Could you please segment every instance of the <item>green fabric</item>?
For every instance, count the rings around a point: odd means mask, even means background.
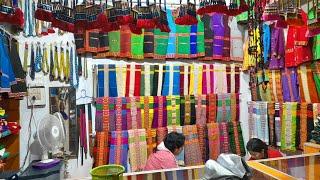
[[[178,127],[180,124],[180,96],[167,96],[167,126],[177,125]],[[175,113],[176,117],[175,124],[173,121],[173,116],[174,118],[173,114]],[[173,109],[172,105],[172,101],[175,101],[175,109]]]
[[[144,50],[143,52],[144,46],[144,33],[140,34],[140,35],[132,33],[131,38],[131,54],[133,59],[143,59],[144,57]]]
[[[319,60],[320,58],[320,35],[316,35],[315,37],[314,35],[313,42],[313,49],[312,47],[313,53],[313,59],[315,60]]]
[[[312,70],[314,78],[315,83],[317,90],[319,96],[320,94],[320,61],[318,61],[313,63],[312,64]]]
[[[263,77],[263,73],[261,70],[257,72],[257,78],[259,89],[258,88],[260,100],[263,101],[268,101],[268,102],[272,101],[270,87],[269,78],[268,73],[265,73]],[[265,83],[266,82],[268,83]]]
[[[165,58],[167,52],[167,48],[168,44],[169,33],[159,31],[161,30],[159,29],[155,29],[154,32],[154,43],[155,41],[154,48],[154,53],[156,58]]]
[[[237,23],[241,23],[239,24],[243,23],[247,23],[248,19],[248,11],[246,11],[240,14],[241,15],[236,16]],[[239,7],[240,5],[240,0],[237,0],[237,3]],[[248,3],[248,0],[245,0],[246,3]]]
[[[296,102],[292,102],[290,103],[284,103],[283,106],[283,110],[281,122],[281,150],[288,151],[296,151],[296,140],[297,116],[297,108],[298,104]]]
[[[204,30],[204,24],[201,20],[200,16],[198,16],[197,34],[197,48],[198,56],[204,56],[205,54],[205,46],[204,41],[205,43]]]
[[[141,71],[140,86],[140,96],[145,96],[145,68],[144,67],[146,66],[141,66]]]
[[[191,26],[176,25],[176,29],[177,43],[177,53],[178,57],[188,57],[190,54],[190,28]]]
[[[120,52],[120,31],[112,31],[108,33],[109,41],[109,49],[111,50],[109,50],[111,55],[115,54],[119,54]]]

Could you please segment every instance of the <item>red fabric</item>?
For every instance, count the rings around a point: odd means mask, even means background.
[[[147,161],[146,165],[144,169],[145,171],[156,170],[165,169],[178,168],[175,157],[171,152],[163,150],[159,150],[151,155],[150,156]]]
[[[135,68],[135,79],[134,92],[134,96],[140,96],[140,90],[141,74],[141,65],[136,65]]]
[[[127,67],[126,78],[126,83],[125,96],[128,97],[129,97],[130,82],[130,66],[128,63]]]
[[[274,158],[283,157],[281,153],[279,152],[281,151],[277,151],[279,150],[269,148],[268,151],[268,158]]]

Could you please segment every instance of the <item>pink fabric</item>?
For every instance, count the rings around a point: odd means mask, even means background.
[[[165,147],[163,143],[163,142],[158,145],[156,153],[153,153],[148,159],[145,167],[144,170],[147,171],[155,170],[166,169],[178,168],[178,165],[175,157],[174,154],[167,149]]]

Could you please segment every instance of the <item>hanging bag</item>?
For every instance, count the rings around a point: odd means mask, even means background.
[[[76,2],[77,5],[75,7],[75,29],[76,27],[75,31],[78,32],[83,32],[86,28],[88,26],[87,23],[88,23],[87,19],[86,10],[87,3],[85,0],[83,3],[78,5]]]
[[[63,1],[61,0],[58,1],[60,2],[56,2],[52,3],[53,10],[53,14],[52,27],[58,28],[61,30],[69,32],[74,32],[74,21],[75,23],[74,14],[74,3],[71,4],[72,8],[70,7],[68,7],[68,1],[61,2]]]
[[[106,5],[106,6],[104,10],[104,13],[108,20],[108,24],[107,22],[102,28],[102,29],[103,32],[107,32],[116,31],[120,29],[119,24],[117,20],[117,12],[118,10],[114,7],[115,3],[113,0],[113,6],[111,6],[107,5],[107,2]]]
[[[153,17],[152,10],[155,6],[154,4],[150,5],[149,2],[149,0],[146,1],[146,6],[142,6],[141,1],[142,0],[138,0],[138,3],[136,7],[134,8],[137,10],[138,14],[136,25],[137,28],[144,29],[151,29],[155,27],[155,21]]]
[[[180,0],[180,7],[178,9],[178,18],[176,18],[175,23],[179,25],[194,25],[198,23],[198,21],[196,15],[197,15],[196,10],[196,1],[194,0],[194,3],[192,3],[188,0],[187,0],[187,4],[181,4],[182,2],[182,0]]]
[[[133,22],[133,18],[131,12],[131,8],[132,8],[128,1],[124,1],[120,0],[121,1],[115,1],[113,4],[114,7],[116,11],[115,11],[117,23],[120,25],[125,25],[129,24]]]
[[[164,11],[161,6],[161,3],[162,5],[161,0],[159,2],[159,6],[156,7],[154,15],[156,24],[156,28],[160,29],[162,33],[163,32],[168,32],[168,33],[170,32],[170,28],[169,28],[167,16],[166,9],[166,0],[164,0]]]
[[[104,8],[102,5],[102,1],[100,0],[100,3],[98,4],[95,3],[95,0],[93,0],[91,4],[85,8],[87,19],[87,28],[85,29],[89,30],[94,29],[98,29],[102,28],[108,24],[108,20],[106,15],[104,12]]]
[[[17,1],[1,1],[0,4],[0,22],[2,22],[17,26],[21,28],[23,28],[24,24],[24,16],[22,10],[19,8],[18,7]],[[12,3],[15,2],[17,3]]]
[[[228,6],[227,8],[225,0],[200,0],[200,8],[197,10],[197,14],[202,15],[212,13],[227,13],[228,9]]]
[[[52,7],[51,0],[39,0],[37,4],[37,10],[35,12],[35,18],[42,21],[51,22],[53,18],[52,9]]]

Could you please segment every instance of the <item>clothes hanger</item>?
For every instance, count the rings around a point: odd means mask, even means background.
[[[86,91],[87,90],[83,89],[81,91],[81,96],[75,100],[79,100],[82,99],[91,98],[93,101],[94,99],[94,97],[88,96],[87,97]]]

